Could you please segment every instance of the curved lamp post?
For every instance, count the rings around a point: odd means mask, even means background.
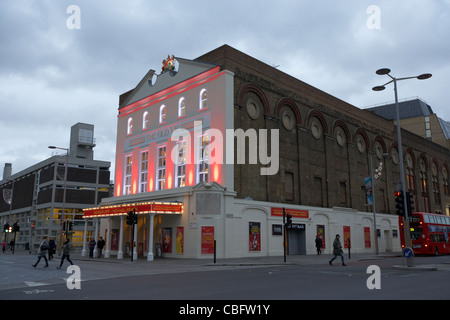
[[[396,119],[396,123],[398,140],[399,156],[400,174],[401,192],[403,192],[404,203],[405,213],[404,224],[404,228],[405,246],[410,246],[411,242],[409,226],[409,222],[407,209],[407,201],[406,192],[405,177],[402,146],[401,134],[399,110],[397,88],[397,81],[411,79],[425,80],[430,78],[433,74],[427,73],[416,76],[399,78],[394,77],[390,74],[391,70],[387,68],[383,68],[376,71],[376,75],[385,75],[390,76],[391,80],[384,84],[380,86],[376,86],[371,89],[374,91],[381,91],[385,89],[385,86],[393,82],[394,83],[395,99]]]

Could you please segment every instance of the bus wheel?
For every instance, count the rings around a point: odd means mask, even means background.
[[[435,247],[435,256],[439,256],[439,251],[437,247]]]

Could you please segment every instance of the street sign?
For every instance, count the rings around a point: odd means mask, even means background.
[[[403,252],[403,256],[407,258],[411,258],[413,255],[413,250],[410,248],[404,248]]]

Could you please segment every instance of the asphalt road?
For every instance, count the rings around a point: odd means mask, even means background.
[[[81,271],[98,264],[104,268],[97,268],[95,277],[91,271],[89,277],[83,279],[82,272],[78,289],[68,289],[67,280],[72,274],[61,270],[42,269],[43,264],[36,269],[30,269],[32,273],[42,275],[34,281],[27,281],[25,286],[9,288],[5,285],[0,292],[0,299],[25,300],[45,299],[50,300],[116,300],[264,300],[370,300],[374,299],[387,300],[397,299],[444,300],[450,298],[450,257],[430,257],[423,261],[438,267],[436,271],[418,269],[406,270],[392,268],[400,259],[363,260],[347,262],[348,266],[342,266],[336,261],[333,266],[327,264],[313,265],[242,265],[224,267],[206,266],[196,267],[193,271],[181,270],[174,270],[152,274],[144,274],[136,271],[134,275],[129,272],[123,274],[117,273],[101,276],[102,270],[106,271],[107,263],[79,261]],[[54,273],[59,272],[61,280],[56,283],[41,277],[49,277],[49,272]],[[381,268],[377,278],[368,269],[372,264]],[[379,288],[368,289],[368,278],[371,284],[377,283]],[[129,264],[121,268],[133,268]],[[76,281],[71,281],[72,287]]]

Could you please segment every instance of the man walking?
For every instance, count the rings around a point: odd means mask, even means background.
[[[347,265],[344,262],[344,257],[343,253],[342,246],[339,239],[340,237],[338,233],[333,243],[333,253],[334,257],[329,261],[329,264],[332,265],[332,262],[338,257],[336,256],[341,256],[342,265],[345,266]]]
[[[66,239],[66,240],[63,246],[63,254],[61,259],[60,266],[56,268],[60,269],[63,263],[65,258],[67,258],[67,259],[72,266],[73,264],[73,263],[70,258],[70,248],[69,239]]]
[[[38,254],[38,258],[37,262],[33,265],[31,265],[35,268],[40,261],[42,257],[43,257],[46,263],[47,264],[43,267],[48,267],[48,261],[46,255],[46,254],[48,251],[49,244],[48,244],[46,235],[44,236],[42,241],[39,247]]]

